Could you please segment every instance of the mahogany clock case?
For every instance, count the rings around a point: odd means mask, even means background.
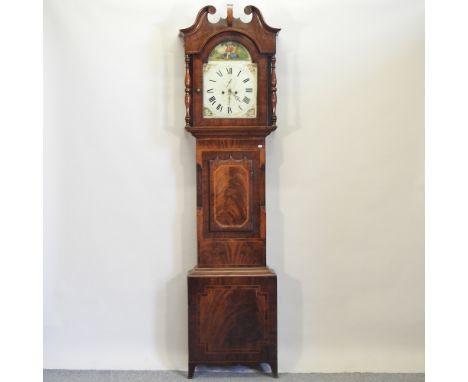
[[[253,18],[247,24],[233,17],[232,6],[228,6],[227,18],[211,24],[207,16],[217,11],[211,5],[200,9],[193,26],[181,30],[185,49],[185,129],[196,137],[197,209],[197,266],[188,273],[189,335],[189,378],[193,378],[196,365],[270,364],[273,376],[277,376],[277,276],[266,264],[265,157],[265,137],[276,129],[276,84],[275,63],[276,35],[279,29],[268,26],[257,8],[251,5],[243,10]],[[226,40],[241,44],[249,53],[253,63],[257,64],[257,101],[255,118],[203,118],[203,67],[214,48]]]

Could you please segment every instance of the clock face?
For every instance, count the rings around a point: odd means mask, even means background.
[[[251,62],[250,55],[245,47],[236,42],[229,41],[220,44],[214,48],[207,63],[203,65],[203,118],[256,118],[257,114],[257,65]]]

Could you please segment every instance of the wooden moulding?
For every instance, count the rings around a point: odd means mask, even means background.
[[[251,137],[265,137],[275,130],[278,126],[275,125],[271,126],[262,126],[246,127],[232,126],[215,127],[217,126],[209,127],[188,127],[185,129],[197,138],[210,137],[214,136],[221,137],[230,137],[234,138],[242,136]]]
[[[188,272],[188,277],[203,277],[226,276],[238,277],[247,276],[253,276],[257,277],[268,276],[272,276],[276,275],[272,269],[268,267],[264,267],[228,268],[208,268],[196,267]]]
[[[280,29],[269,26],[265,21],[259,9],[252,5],[246,6],[243,11],[248,15],[252,14],[252,20],[248,23],[244,23],[238,18],[232,18],[232,8],[230,13],[228,7],[228,17],[225,19],[221,19],[216,23],[211,23],[208,19],[208,14],[214,14],[217,9],[213,6],[209,5],[202,8],[199,12],[193,25],[187,28],[180,29],[181,36],[184,38],[186,54],[198,54],[203,48],[210,38],[219,33],[229,28],[230,31],[237,32],[245,35],[257,44],[260,53],[274,55],[276,51],[276,36]]]

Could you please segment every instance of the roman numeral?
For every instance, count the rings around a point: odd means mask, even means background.
[[[221,71],[222,70],[219,70],[215,73],[219,75],[218,76],[222,77],[223,75]]]
[[[244,103],[248,104],[250,102],[250,98],[246,97],[244,97],[243,100]]]
[[[224,107],[220,104],[218,104],[216,108],[218,110],[221,112],[223,108]]]
[[[241,74],[242,70],[240,70],[237,75],[237,77]]]
[[[239,104],[238,106],[240,110],[243,110],[241,106]]]
[[[209,102],[213,103],[212,104],[213,106],[216,102],[216,100],[215,96],[213,96],[209,98]]]
[[[232,68],[226,68],[227,74],[232,74]]]
[[[243,80],[243,83],[246,83],[251,79],[247,78]]]
[[[227,111],[229,112],[227,113],[232,113],[232,111],[231,107],[228,107]]]
[[[251,93],[252,93],[253,89],[251,88],[246,88],[245,91]]]
[[[211,80],[208,81],[215,82],[217,81],[215,80],[209,79]]]
[[[215,89],[211,88],[207,90],[207,93],[213,93],[213,90]]]

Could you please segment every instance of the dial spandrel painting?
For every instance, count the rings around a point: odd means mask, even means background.
[[[203,65],[203,118],[256,118],[257,114],[257,64],[252,62],[249,51],[240,43],[233,41],[224,41],[216,46],[209,54],[208,62]]]

